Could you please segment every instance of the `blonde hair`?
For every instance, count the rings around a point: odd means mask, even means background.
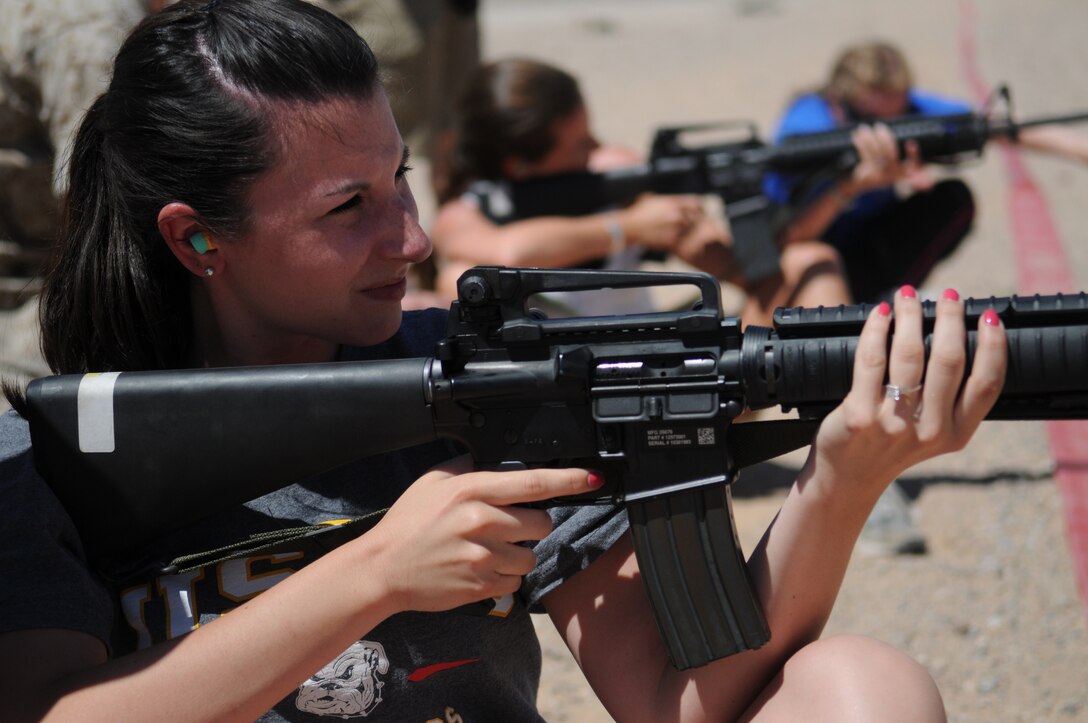
[[[908,91],[913,83],[912,73],[904,56],[898,48],[886,42],[872,42],[849,47],[839,57],[834,66],[828,83],[824,90],[825,95],[841,102],[851,103],[865,90],[898,93]]]

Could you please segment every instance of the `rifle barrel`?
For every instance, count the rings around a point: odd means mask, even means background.
[[[1013,121],[1005,119],[990,122],[990,136],[1012,136],[1016,132],[1023,129],[1041,126],[1088,122],[1088,112],[1079,112],[1059,115],[1047,116],[1021,121]]]

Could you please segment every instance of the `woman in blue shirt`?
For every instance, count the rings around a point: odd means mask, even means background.
[[[910,115],[941,115],[971,112],[968,104],[916,89],[911,72],[902,52],[887,43],[874,42],[848,48],[835,64],[828,83],[819,90],[797,96],[784,113],[775,134],[776,142],[791,135],[821,132],[855,124],[854,141],[860,159],[849,175],[807,184],[795,176],[776,174],[768,178],[765,191],[777,202],[791,206],[791,215],[784,231],[784,242],[818,238],[836,247],[842,255],[853,297],[862,302],[888,298],[901,285],[921,286],[936,264],[955,250],[971,228],[975,212],[973,196],[967,185],[960,179],[937,179],[921,162],[916,146],[908,143],[902,158],[892,132],[879,121]]]

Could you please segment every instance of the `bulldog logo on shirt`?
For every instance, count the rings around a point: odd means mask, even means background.
[[[385,684],[378,678],[389,671],[389,663],[382,644],[363,640],[357,642],[300,686],[295,705],[299,710],[316,715],[345,718],[364,717],[370,714],[382,700],[380,691]]]

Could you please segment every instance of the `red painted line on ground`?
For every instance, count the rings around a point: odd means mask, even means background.
[[[1018,277],[1018,294],[1047,294],[1076,291],[1060,236],[1045,198],[1031,177],[1018,150],[1012,147],[1000,146],[1001,157],[1009,177],[1010,187],[1009,207]],[[1088,610],[1088,421],[1047,421],[1046,426],[1052,454],[1056,465],[1055,478],[1062,496],[1068,544],[1076,581],[1082,600]],[[961,0],[960,47],[962,64],[973,93],[979,102],[985,101],[991,91],[977,68],[974,38],[975,16],[972,0]]]

